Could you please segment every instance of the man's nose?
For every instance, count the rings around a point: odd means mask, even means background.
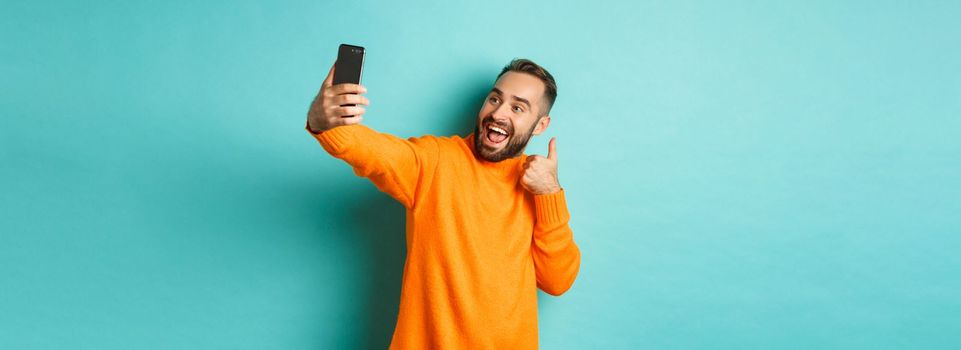
[[[510,119],[510,108],[508,104],[502,104],[497,106],[495,110],[492,114],[493,117],[500,122],[502,122]]]

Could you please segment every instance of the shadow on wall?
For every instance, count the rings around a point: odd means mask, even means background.
[[[363,336],[356,343],[364,349],[384,349],[388,348],[397,318],[403,269],[406,256],[405,217],[405,209],[401,204],[385,194],[378,192],[373,195],[367,194],[362,198],[358,198],[351,217],[358,232],[353,237],[364,242],[358,246],[367,248],[364,257],[370,261],[369,268],[365,275],[368,280],[364,285],[370,288],[356,299],[364,301],[365,309],[361,311],[363,315],[365,329],[357,334]]]
[[[362,247],[365,261],[369,261],[368,271],[358,271],[370,279],[364,284],[370,288],[361,292],[357,299],[364,304],[364,309],[357,311],[363,314],[363,329],[355,333],[362,339],[347,340],[362,349],[384,349],[389,346],[397,320],[403,269],[406,257],[406,215],[404,207],[386,194],[380,192],[360,191],[356,188],[339,189],[348,193],[362,193],[361,198],[349,198],[351,211],[347,215],[351,220],[346,227],[357,232],[349,232],[348,237],[340,237],[346,240],[358,240],[354,246]],[[441,125],[433,127],[424,126],[425,134],[431,131],[436,132],[435,136],[466,135],[474,131],[478,109],[491,87],[491,77],[474,74],[473,79],[468,79],[462,84],[463,88],[454,90],[449,104],[436,109]],[[348,168],[338,167],[329,171],[341,172]],[[374,186],[368,182],[365,186]]]

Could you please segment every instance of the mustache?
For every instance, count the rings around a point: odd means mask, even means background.
[[[507,131],[511,135],[515,134],[512,125],[498,123],[493,117],[489,116],[487,116],[482,120],[482,124],[483,126],[492,125],[499,127]]]

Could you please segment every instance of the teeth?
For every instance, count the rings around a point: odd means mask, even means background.
[[[502,135],[507,135],[507,134],[506,130],[493,126],[489,126],[489,130],[490,129],[499,133],[504,134]]]

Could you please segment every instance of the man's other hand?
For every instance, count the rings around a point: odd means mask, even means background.
[[[547,157],[536,155],[532,155],[527,157],[523,166],[524,172],[521,181],[522,186],[530,192],[536,195],[550,194],[555,193],[561,190],[557,177],[557,161],[556,138],[552,138],[549,142],[549,151]]]

